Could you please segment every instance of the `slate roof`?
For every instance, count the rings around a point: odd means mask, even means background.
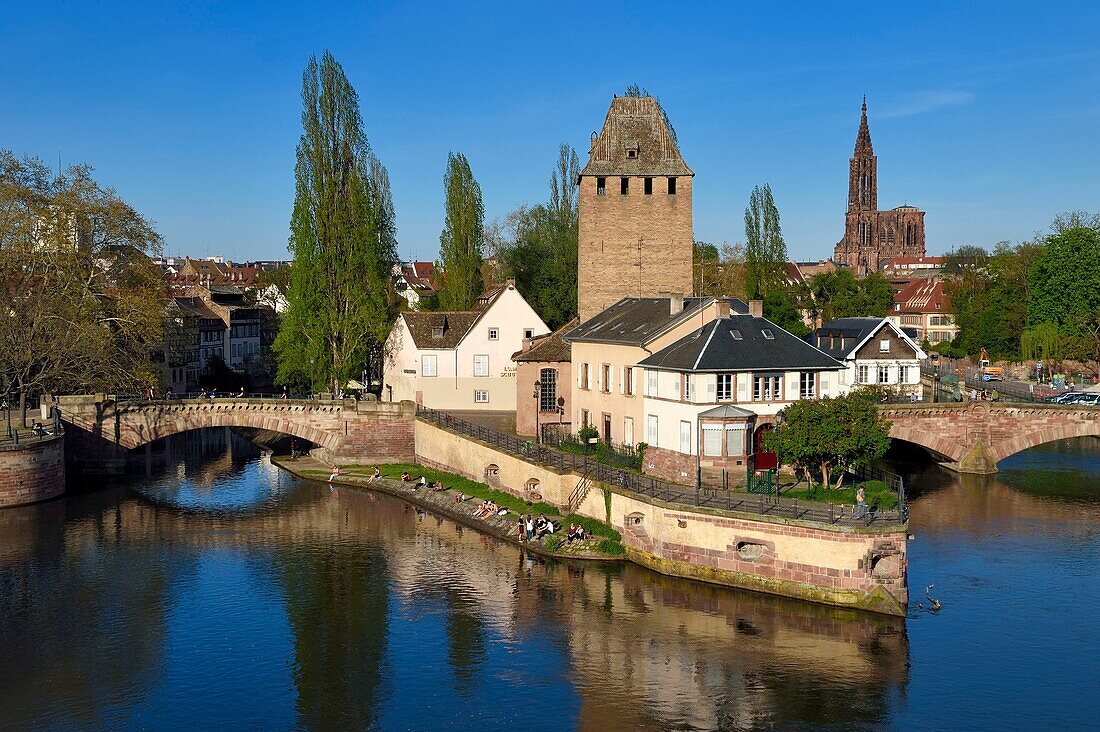
[[[564,337],[568,341],[597,342],[630,345],[644,345],[674,325],[694,315],[715,298],[709,297],[684,297],[684,309],[676,316],[670,315],[670,301],[668,297],[625,298],[579,325]],[[722,298],[730,302],[731,312],[748,312],[747,304],[735,298]]]
[[[518,352],[512,357],[515,362],[571,362],[571,344],[563,338],[579,324],[579,318],[575,318],[547,336],[542,337],[532,348],[525,352]]]
[[[615,97],[612,102],[602,129],[592,144],[588,163],[581,172],[581,176],[694,176],[693,172],[685,163],[666,123],[664,113],[658,101],[652,97]],[[636,157],[627,156],[630,149],[636,150]]]
[[[410,311],[401,313],[414,343],[418,349],[455,349],[482,314],[482,311],[430,311],[420,312]],[[443,335],[440,339],[433,336],[434,328],[443,327]]]
[[[757,416],[754,412],[731,405],[727,404],[723,404],[699,413],[698,417],[705,418],[718,419],[741,418],[751,418]]]
[[[717,319],[641,361],[641,366],[679,371],[706,371],[836,370],[846,368],[843,364],[764,318],[745,315],[736,315],[730,317]]]
[[[841,318],[825,324],[806,336],[806,341],[813,345],[816,339],[822,345],[817,345],[817,349],[842,361],[860,343],[883,325],[886,319],[878,318]],[[830,349],[827,338],[831,335],[841,336],[845,345]]]

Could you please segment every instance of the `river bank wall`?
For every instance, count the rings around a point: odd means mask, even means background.
[[[603,483],[592,483],[574,510],[578,514],[606,522],[621,533],[628,559],[660,573],[833,605],[857,608],[894,615],[905,615],[907,603],[907,526],[869,527],[819,523],[676,504],[640,496]],[[415,428],[417,462],[487,483],[528,501],[539,495],[543,501],[568,509],[569,497],[584,479],[578,474],[528,462],[486,443],[418,419]]]
[[[0,446],[0,508],[24,505],[55,498],[63,494],[65,490],[65,435],[56,435],[43,439],[35,438],[18,444],[6,443]]]

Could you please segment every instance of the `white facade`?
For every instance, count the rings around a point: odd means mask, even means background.
[[[457,410],[515,411],[517,391],[515,379],[516,366],[511,356],[521,350],[523,339],[547,334],[550,330],[512,284],[507,284],[481,311],[460,313],[402,313],[386,341],[386,361],[382,399],[386,401],[411,400],[435,409]],[[456,334],[441,333],[437,339],[429,327],[419,332],[410,323],[424,324],[429,318],[441,323],[446,316],[450,327],[464,327],[464,332]],[[433,340],[440,340],[440,346],[433,347]]]

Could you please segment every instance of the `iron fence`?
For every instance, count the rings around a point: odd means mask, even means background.
[[[901,501],[895,509],[870,508],[860,517],[855,517],[855,507],[835,504],[825,504],[736,492],[720,486],[701,485],[697,488],[673,483],[599,462],[587,455],[575,454],[498,431],[418,404],[417,417],[443,428],[477,439],[499,450],[519,456],[527,461],[562,470],[572,471],[595,481],[668,503],[752,513],[829,524],[862,525],[886,525],[902,523],[907,520],[907,509],[904,503],[904,489],[898,494]]]

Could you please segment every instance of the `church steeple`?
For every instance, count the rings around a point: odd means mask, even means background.
[[[850,163],[849,210],[877,211],[877,159],[874,153],[868,123],[866,97],[864,96],[861,111],[861,118],[854,150]]]

